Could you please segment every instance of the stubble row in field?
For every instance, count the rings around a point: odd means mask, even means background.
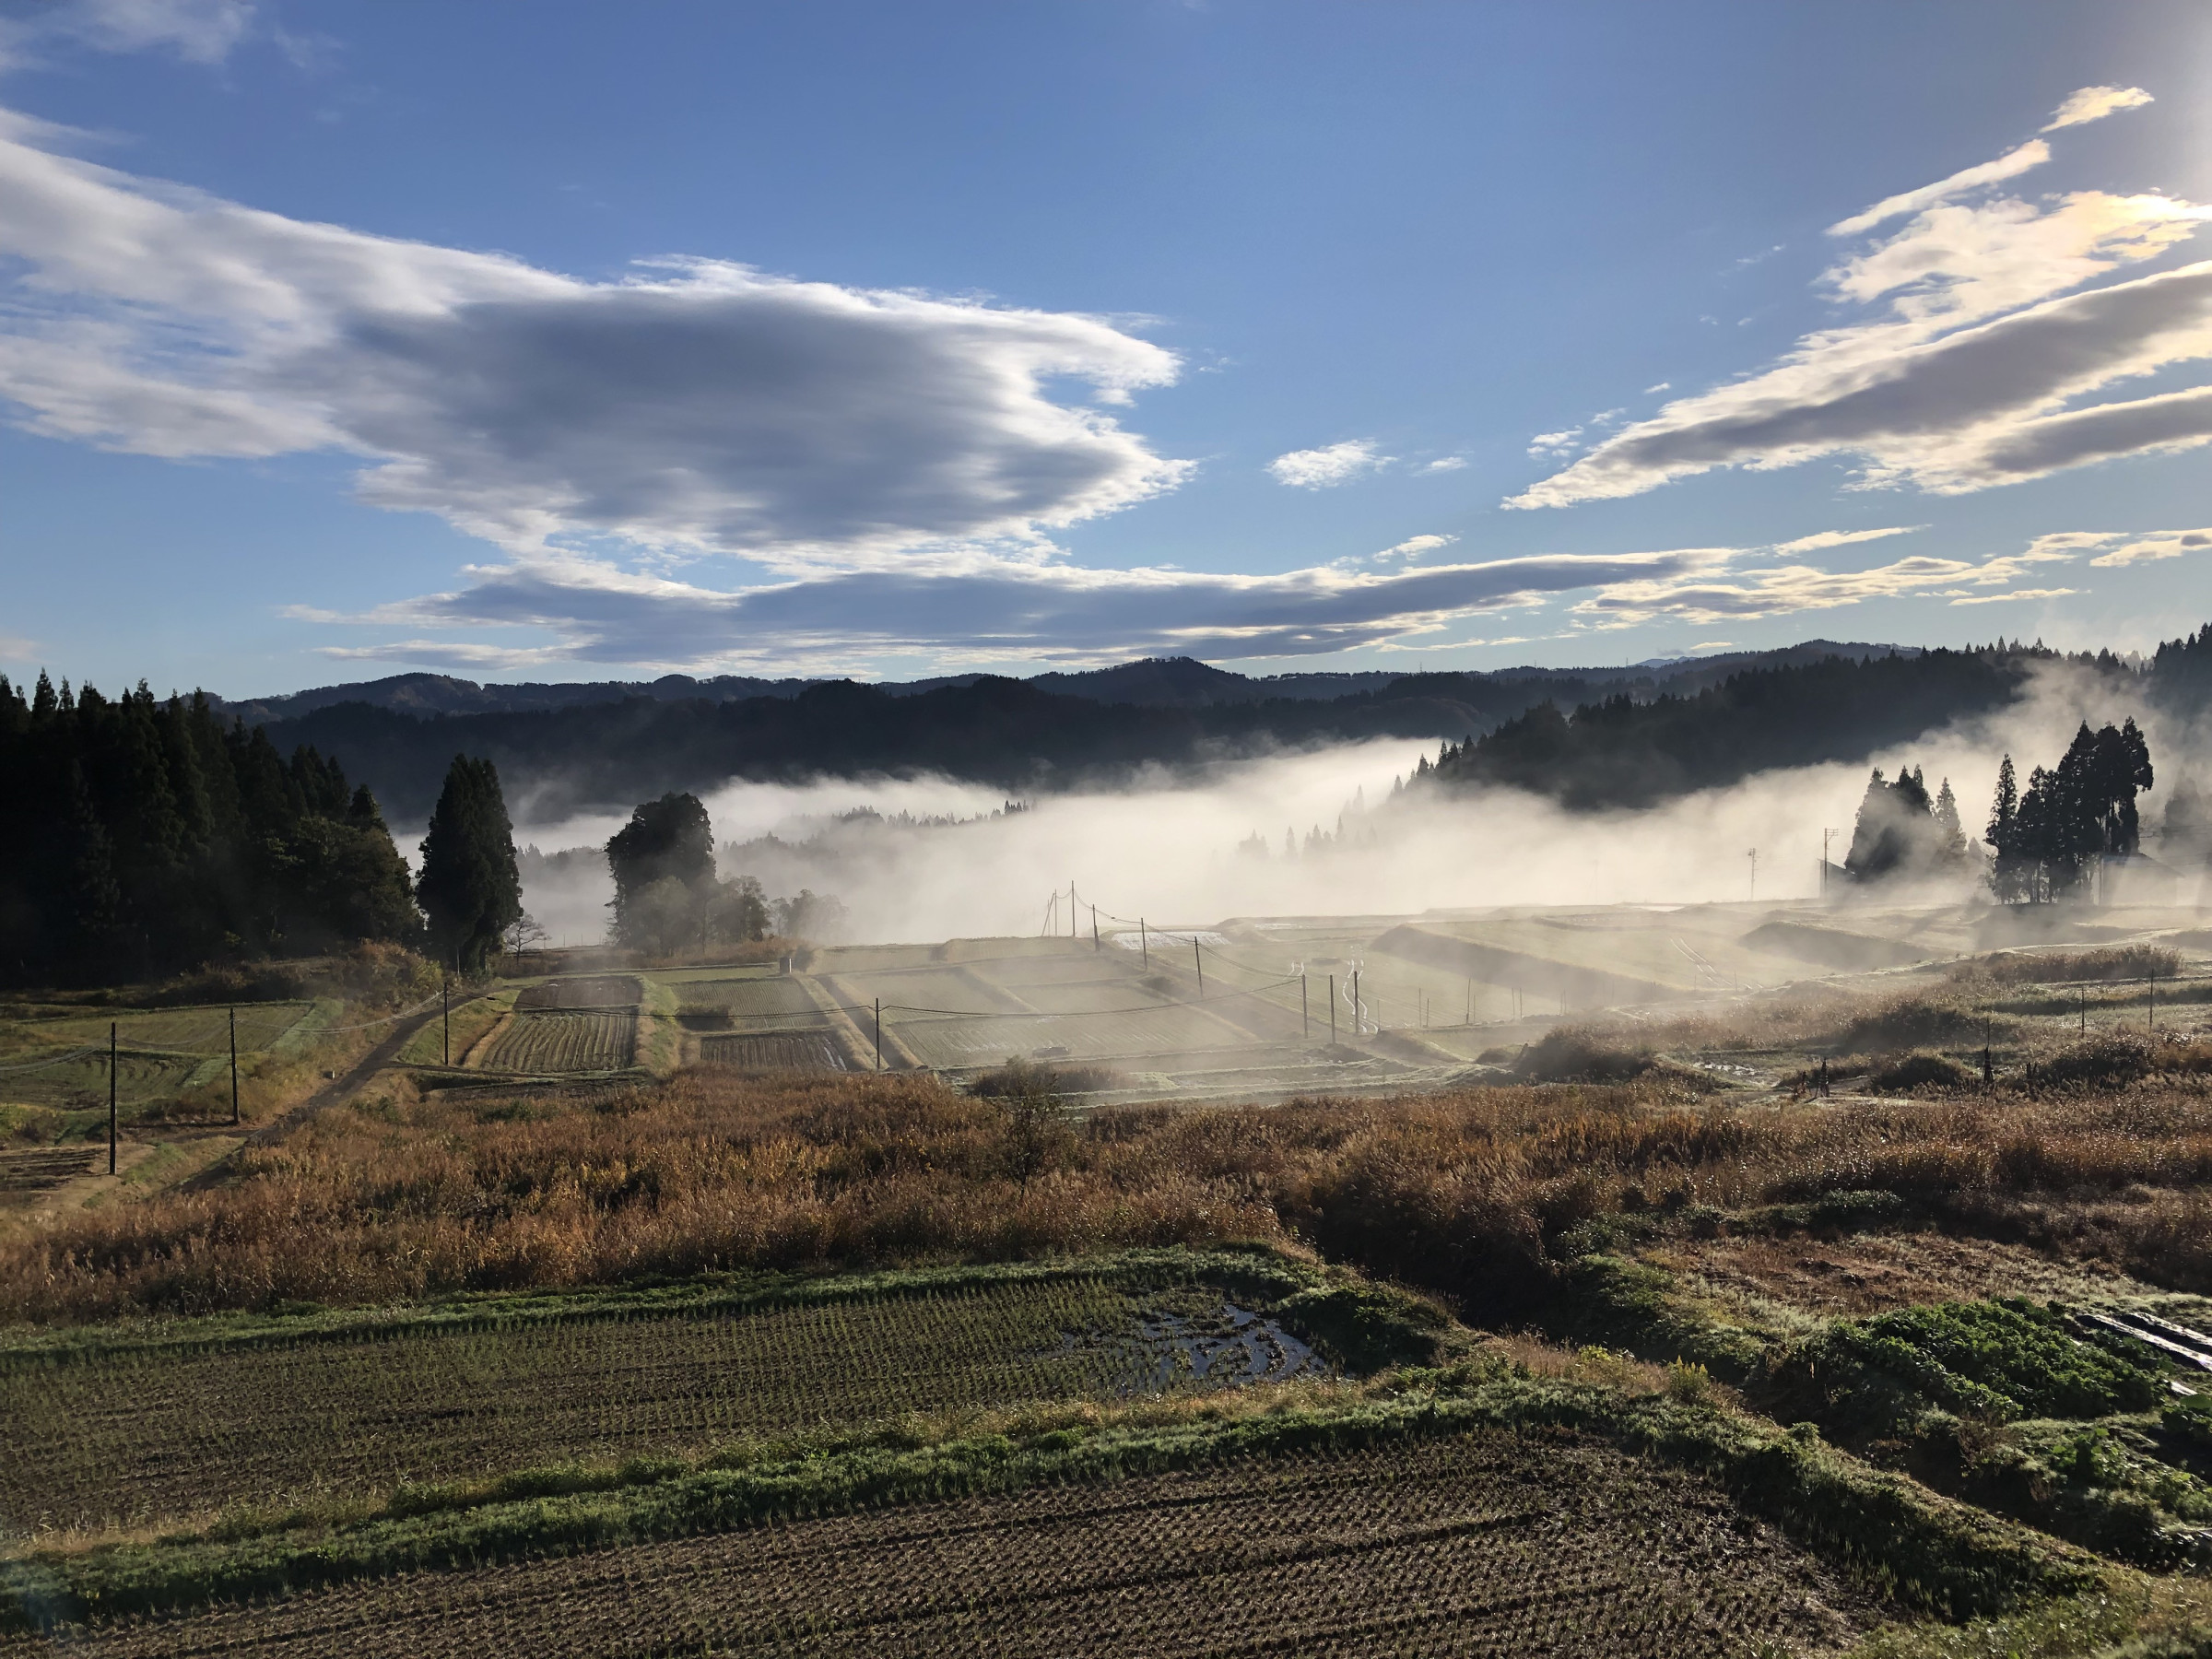
[[[835,1280],[816,1287],[821,1300],[745,1311],[712,1304],[673,1312],[605,1297],[578,1315],[501,1318],[491,1301],[475,1323],[406,1321],[289,1334],[278,1320],[241,1339],[156,1327],[155,1338],[0,1351],[0,1419],[11,1424],[11,1453],[0,1462],[0,1534],[34,1534],[147,1523],[246,1503],[263,1506],[386,1493],[406,1481],[459,1481],[526,1466],[692,1452],[732,1440],[1048,1399],[1098,1398],[1277,1377],[1309,1369],[1310,1350],[1266,1322],[1225,1308],[1225,1291],[1198,1279],[1170,1287],[1122,1282],[1107,1269],[934,1285],[927,1275],[892,1280],[881,1295],[841,1296]]]
[[[1559,1432],[1491,1430],[1347,1453],[1292,1454],[1098,1485],[1045,1488],[447,1573],[413,1572],[260,1606],[59,1632],[61,1651],[124,1659],[253,1651],[302,1655],[607,1654],[645,1650],[747,1653],[991,1654],[1304,1653],[1497,1655],[1557,1653],[1632,1659],[1835,1651],[1873,1620],[1867,1596],[1694,1475],[1645,1465],[1603,1444]],[[7,1659],[53,1650],[21,1639],[0,1645]]]

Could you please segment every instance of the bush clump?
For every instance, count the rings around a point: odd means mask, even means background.
[[[1979,1047],[1992,1028],[1984,1016],[1964,1003],[1921,996],[1900,996],[1854,1016],[1818,1043],[1832,1054],[1893,1053],[1971,1042]]]
[[[2050,1059],[2036,1064],[2036,1081],[2054,1086],[2083,1085],[2094,1088],[2117,1088],[2136,1081],[2158,1068],[2155,1047],[2146,1037],[2136,1033],[2112,1031],[2075,1044]]]
[[[1922,1089],[1957,1089],[1976,1081],[1975,1073],[1941,1053],[1920,1050],[1911,1053],[1888,1056],[1873,1065],[1868,1076],[1869,1086],[1883,1093],[1907,1093]]]
[[[1957,966],[1950,974],[1954,981],[1992,982],[2001,985],[2068,982],[2087,981],[2117,982],[2175,978],[2182,969],[2182,958],[2173,950],[2143,945],[2077,952],[2003,952],[1978,958]]]
[[[2061,1314],[2018,1299],[1997,1301],[1953,1302],[1898,1309],[1868,1319],[1842,1321],[1783,1352],[1770,1368],[1765,1389],[1804,1415],[1853,1439],[1905,1432],[1932,1407],[1966,1417],[2006,1423],[2030,1418],[2093,1418],[2154,1407],[2166,1394],[2157,1364],[2075,1337]]]
[[[1670,1062],[1645,1045],[1624,1041],[1620,1034],[1589,1027],[1563,1027],[1553,1030],[1524,1052],[1514,1065],[1516,1073],[1533,1082],[1618,1085],[1640,1081],[1664,1081],[1700,1093],[1712,1092],[1727,1085],[1701,1071]]]

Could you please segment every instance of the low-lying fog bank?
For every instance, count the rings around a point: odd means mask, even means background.
[[[843,901],[850,938],[891,942],[1039,931],[1052,895],[1075,882],[1088,911],[1166,924],[1207,922],[1240,914],[1403,913],[1434,908],[1736,900],[1811,898],[1818,892],[1823,829],[1835,831],[1830,855],[1842,862],[1868,768],[1843,764],[1779,771],[1640,813],[1575,814],[1514,791],[1441,798],[1418,790],[1393,798],[1394,782],[1411,773],[1425,749],[1402,741],[1380,741],[1223,766],[1201,782],[1164,778],[1121,792],[1049,796],[1010,812],[998,791],[942,777],[824,779],[803,784],[734,782],[707,797],[724,877],[755,875],[772,898],[808,888]],[[2021,773],[2055,759],[2077,724],[2138,717],[2150,731],[2160,785],[2143,800],[2143,820],[2155,830],[2174,782],[2194,771],[2183,739],[2144,710],[2058,672],[2041,677],[2030,697],[1991,719],[1944,730],[1872,759],[1888,773],[1917,764],[1931,793],[1947,777],[1970,837],[1985,822],[2000,755],[2013,753]],[[592,943],[603,935],[612,887],[602,857],[582,852],[529,865],[524,902],[556,942]],[[623,819],[599,815],[517,826],[516,839],[548,853],[601,847]]]

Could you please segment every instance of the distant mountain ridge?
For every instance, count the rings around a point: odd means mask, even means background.
[[[1817,640],[1773,650],[1652,661],[1619,667],[1549,668],[1532,665],[1488,671],[1390,671],[1311,672],[1253,677],[1186,657],[1137,659],[1101,669],[1039,674],[1023,682],[1041,691],[1095,701],[1150,707],[1196,708],[1279,700],[1328,700],[1382,689],[1402,680],[1514,682],[1532,679],[1583,682],[1590,691],[1613,692],[1648,685],[1653,693],[1691,691],[1746,667],[1795,665],[1838,656],[1859,660],[1887,655],[1917,656],[1922,648]],[[441,674],[418,672],[237,700],[210,697],[218,712],[243,719],[249,725],[294,719],[343,703],[360,703],[421,717],[468,714],[538,712],[634,700],[724,702],[762,697],[794,698],[811,687],[841,682],[816,678],[669,675],[649,681],[481,683]],[[1002,677],[980,672],[876,686],[892,696],[913,695]]]

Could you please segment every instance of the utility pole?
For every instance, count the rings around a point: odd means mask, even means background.
[[[1148,936],[1146,920],[1140,917],[1140,952],[1144,968],[1148,971]]]
[[[1328,998],[1330,1013],[1330,1044],[1333,1049],[1337,1042],[1335,992],[1335,976],[1332,973],[1328,978]]]
[[[111,1030],[108,1173],[112,1176],[117,1173],[117,1074],[118,1053],[117,1022],[111,1022]]]
[[[1093,933],[1094,940],[1094,953],[1102,947],[1100,934],[1098,917],[1098,907],[1093,903],[1092,908]]]
[[[1829,828],[1822,828],[1822,847],[1819,875],[1818,890],[1822,898],[1826,898],[1829,888],[1829,875],[1830,865],[1830,842],[1835,831]]]
[[[1202,958],[1199,940],[1194,934],[1192,940],[1198,983],[1199,995],[1203,998],[1205,992]]]
[[[230,1088],[232,1111],[231,1123],[235,1127],[240,1122],[240,1106],[235,1020],[235,1006],[229,1009]]]
[[[1071,877],[1070,888],[1070,936],[1072,940],[1077,936],[1078,920],[1077,907],[1077,905],[1076,885]]]
[[[1747,855],[1749,862],[1749,899],[1755,902],[1756,897],[1757,852],[1755,848],[1748,851]]]
[[[884,1068],[882,1041],[881,1004],[879,996],[875,999],[874,1025],[876,1068],[880,1073]]]
[[[450,1066],[451,1063],[450,997],[450,975],[441,966],[441,1011],[443,1025],[443,1064]]]

